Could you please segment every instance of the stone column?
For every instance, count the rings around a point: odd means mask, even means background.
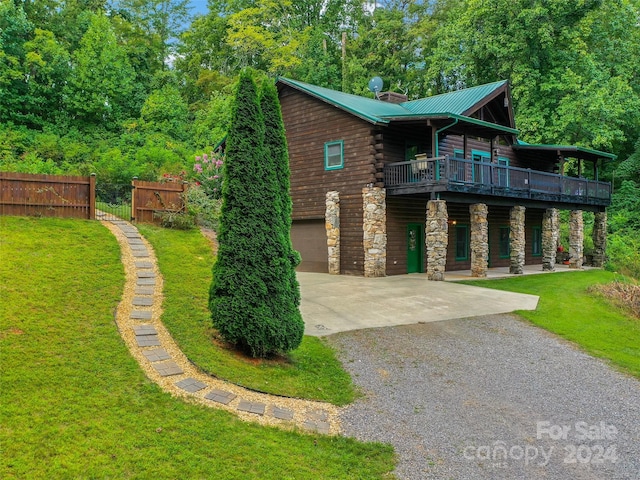
[[[488,225],[487,217],[488,213],[488,208],[486,204],[473,204],[469,206],[470,216],[470,238],[471,260],[471,273],[472,277],[486,277],[487,275],[489,252]]]
[[[525,207],[521,206],[515,206],[511,208],[510,215],[510,267],[509,272],[512,274],[521,274],[524,272],[525,258]]]
[[[386,189],[378,187],[365,187],[363,190],[363,236],[364,258],[364,277],[382,277],[386,275],[386,245],[387,241],[386,226]]]
[[[605,263],[606,259],[607,226],[607,215],[606,211],[595,213],[592,237],[594,246],[593,259],[593,267],[603,267]]]
[[[442,200],[430,200],[427,204],[427,214],[425,240],[427,255],[427,280],[442,281],[444,280],[448,242],[448,215],[446,201]]]
[[[558,210],[554,208],[545,210],[542,222],[542,267],[543,271],[554,271],[555,267],[558,244],[559,236],[559,229]]]
[[[339,193],[336,191],[328,191],[326,194],[325,228],[326,230],[328,255],[328,273],[340,275],[340,208]]]
[[[569,268],[576,269],[582,268],[583,260],[583,216],[581,210],[573,210],[570,212],[569,225]]]

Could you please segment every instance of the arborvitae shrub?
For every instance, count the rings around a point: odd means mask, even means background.
[[[290,213],[281,193],[282,189],[271,147],[265,148],[265,122],[256,85],[250,73],[244,70],[240,76],[233,107],[231,125],[228,132],[220,224],[218,238],[219,244],[218,257],[213,269],[213,279],[210,291],[210,308],[214,325],[225,340],[235,345],[253,356],[265,357],[295,349],[300,343],[305,328],[299,311],[299,291],[294,272],[296,256],[291,246],[289,234]],[[288,221],[283,218],[287,208]],[[269,125],[269,137],[272,129]]]

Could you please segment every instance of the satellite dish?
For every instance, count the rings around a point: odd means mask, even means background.
[[[369,81],[368,86],[369,90],[375,94],[377,99],[378,95],[378,94],[381,90],[383,86],[383,81],[381,77],[377,76],[375,77],[374,77]]]

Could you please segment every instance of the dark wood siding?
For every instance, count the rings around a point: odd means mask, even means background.
[[[280,91],[280,99],[289,149],[291,176],[291,193],[293,204],[293,220],[323,219],[325,212],[325,196],[328,191],[338,190],[340,197],[341,249],[341,273],[362,275],[364,256],[362,240],[362,187],[376,182],[375,152],[375,126],[368,122],[284,85]],[[344,168],[326,171],[324,167],[324,143],[344,140]]]
[[[408,196],[387,197],[387,275],[407,274],[407,228],[410,223],[420,223],[424,225],[426,222],[426,205],[428,200],[426,197]],[[423,270],[426,271],[426,249],[423,249],[424,253],[423,266]]]

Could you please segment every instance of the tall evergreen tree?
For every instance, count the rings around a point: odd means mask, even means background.
[[[227,141],[224,184],[222,193],[223,203],[220,222],[218,259],[213,268],[213,280],[210,291],[210,307],[213,323],[225,340],[254,356],[265,357],[296,348],[301,341],[304,329],[291,279],[292,261],[292,249],[287,242],[289,231],[283,231],[283,207],[276,170],[267,153],[271,148],[265,148],[265,121],[260,105],[257,87],[250,72],[244,70],[239,78]]]
[[[286,293],[286,301],[283,300],[284,315],[282,321],[284,325],[290,322],[303,324],[298,308],[300,304],[300,295],[299,284],[296,277],[295,268],[301,261],[299,253],[293,249],[290,235],[292,219],[292,203],[290,195],[290,174],[288,150],[284,125],[277,90],[272,80],[265,78],[262,85],[261,107],[265,122],[265,149],[270,167],[275,173],[277,185],[276,197],[274,205],[276,228],[284,249],[281,265],[283,278],[288,276],[290,284],[289,289]]]

